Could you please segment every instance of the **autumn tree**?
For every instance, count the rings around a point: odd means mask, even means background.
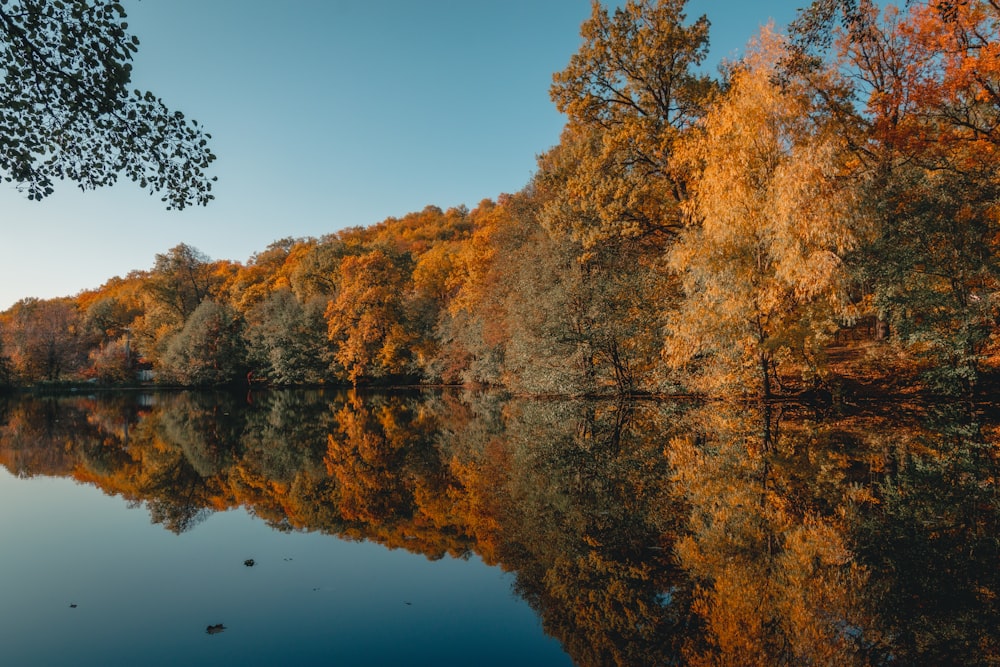
[[[765,32],[761,43],[733,74],[727,93],[710,110],[701,125],[684,140],[682,155],[692,170],[689,201],[685,204],[691,220],[669,255],[671,264],[682,278],[684,297],[670,329],[669,353],[674,364],[683,365],[695,359],[709,362],[702,380],[707,388],[741,386],[751,393],[770,397],[777,362],[786,354],[808,355],[816,350],[836,328],[836,306],[842,295],[844,275],[842,257],[856,242],[851,224],[850,193],[835,177],[843,170],[844,154],[839,139],[812,108],[808,94],[791,83],[781,86],[775,80],[775,64],[782,51],[778,38]]]
[[[942,2],[910,5],[896,23],[890,15],[879,33],[891,47],[884,56],[904,65],[884,90],[874,88],[867,101],[875,119],[874,134],[893,167],[882,188],[879,235],[871,253],[876,305],[889,312],[899,338],[931,362],[932,378],[941,389],[971,394],[975,389],[989,339],[995,334],[1000,307],[995,295],[1000,287],[1000,269],[997,262],[999,174],[993,157],[1000,146],[1000,52],[1000,9],[992,2],[975,1],[958,3]],[[877,101],[884,96],[893,102],[888,106]],[[861,55],[849,52],[853,62]]]
[[[4,336],[0,327],[0,390],[9,388],[12,384],[13,374],[13,369],[10,357],[5,353],[4,346]]]
[[[620,393],[657,388],[663,381],[660,356],[664,314],[677,297],[676,280],[670,275],[662,258],[664,239],[648,235],[614,237],[588,247],[574,236],[574,228],[600,226],[599,215],[590,202],[575,196],[569,187],[586,155],[595,150],[593,137],[597,134],[592,129],[588,135],[565,131],[561,143],[539,158],[539,169],[529,188],[536,202],[538,222],[564,255],[561,279],[573,283],[562,310],[571,320],[577,343],[585,352],[590,374],[597,387],[613,386]]]
[[[463,206],[451,208],[446,211],[437,206],[430,205],[418,212],[411,212],[400,218],[389,218],[365,230],[366,244],[370,246],[392,246],[398,250],[408,252],[416,258],[444,241],[456,240],[467,236],[470,229],[469,210]]]
[[[592,214],[571,227],[586,247],[616,236],[658,235],[676,230],[680,219],[677,205],[684,197],[683,175],[672,168],[671,156],[676,139],[702,115],[706,97],[714,87],[709,77],[697,71],[707,54],[709,21],[703,16],[688,24],[684,10],[685,0],[629,0],[612,12],[594,0],[591,17],[580,28],[584,42],[565,70],[554,75],[551,96],[558,109],[569,117],[565,134],[582,134],[590,144],[590,150],[580,152],[578,167],[565,183],[568,194],[584,202]]]
[[[407,293],[401,302],[403,317],[401,332],[409,338],[408,351],[410,372],[422,374],[426,380],[440,381],[445,375],[450,382],[455,377],[439,363],[438,325],[447,317],[447,305],[457,288],[453,277],[457,258],[473,227],[473,216],[464,205],[444,210],[431,204],[420,211],[409,213],[399,218],[391,217],[367,228],[342,232],[337,235],[342,256],[365,255],[373,251],[389,251],[392,256],[409,258],[407,271],[412,274]],[[337,276],[343,276],[342,272],[334,271],[334,283]]]
[[[118,289],[118,284],[125,283],[122,279],[114,279],[90,298],[78,297],[83,315],[84,325],[102,341],[117,339],[125,335],[131,324],[143,313],[141,300],[134,292],[130,294]]]
[[[147,283],[147,288],[157,302],[163,305],[179,322],[183,322],[210,294],[210,258],[199,250],[186,244],[182,243],[164,253],[158,253],[155,257],[155,262]]]
[[[414,328],[421,333],[413,351],[416,365],[426,379],[454,382],[459,379],[453,370],[439,362],[443,359],[439,353],[441,334],[445,332],[451,322],[448,306],[458,292],[460,281],[457,277],[463,245],[461,240],[439,241],[419,256],[413,268],[413,297],[411,307]]]
[[[619,392],[663,384],[658,367],[659,340],[664,314],[672,308],[678,291],[660,261],[682,226],[681,204],[687,197],[687,175],[674,156],[679,141],[701,117],[716,86],[711,78],[699,71],[707,53],[709,21],[703,16],[688,23],[684,0],[630,0],[612,11],[594,1],[591,16],[580,29],[584,42],[565,70],[554,75],[551,97],[568,119],[559,145],[541,158],[536,186],[546,192],[538,218],[553,238],[567,237],[577,243],[577,266],[566,265],[563,277],[576,283],[566,295],[573,307],[580,359],[599,375],[606,369]]]
[[[225,283],[219,286],[220,295],[240,312],[244,314],[267,299],[270,295],[279,290],[288,289],[291,285],[290,275],[296,266],[293,254],[302,245],[308,245],[308,241],[290,238],[285,238],[273,242],[262,251],[253,254],[247,262],[236,267]]]
[[[167,251],[156,255],[154,266],[143,278],[143,316],[135,321],[136,340],[140,353],[155,364],[165,352],[170,339],[183,328],[187,320],[205,299],[216,296],[216,287],[220,281],[213,274],[213,267],[209,257],[197,249],[182,243]]]
[[[27,191],[29,199],[38,200],[52,193],[57,180],[74,180],[83,190],[114,184],[121,174],[152,192],[160,192],[169,209],[210,202],[213,180],[206,172],[215,157],[207,145],[208,135],[199,124],[170,109],[154,93],[130,89],[133,57],[138,48],[138,39],[129,34],[123,5],[107,0],[11,0],[0,6],[0,66],[4,75],[0,90],[0,172],[5,181],[16,183]]]
[[[81,326],[89,348],[90,367],[87,372],[102,381],[111,383],[126,382],[131,379],[136,359],[136,346],[133,337],[133,324],[143,319],[145,306],[143,295],[143,279],[137,274],[131,274],[125,278],[116,277],[109,280],[98,289],[81,292],[76,298],[82,321]]]
[[[789,62],[792,69],[808,78],[834,45],[833,61],[841,74],[834,87],[815,82],[813,89],[849,130],[860,190],[874,224],[872,243],[862,247],[856,262],[858,281],[871,301],[871,310],[889,324],[893,339],[932,369],[937,387],[972,393],[996,328],[998,275],[996,259],[997,181],[995,154],[1000,142],[1000,90],[997,86],[1000,62],[996,46],[1000,38],[1000,8],[988,1],[908,3],[901,9],[890,5],[882,9],[873,1],[821,0],[813,3],[795,24],[796,50]]]
[[[304,302],[314,300],[325,300],[331,298],[335,292],[339,264],[348,251],[344,242],[334,234],[317,240],[310,241],[293,249],[293,264],[290,269],[289,282],[291,288],[297,297]]]
[[[471,237],[449,247],[447,255],[440,257],[432,250],[422,256],[413,275],[419,293],[422,285],[437,282],[439,297],[433,301],[443,304],[436,330],[436,347],[429,371],[448,380],[502,385],[523,393],[581,393],[607,390],[616,385],[611,357],[603,355],[620,351],[604,325],[623,317],[624,301],[600,298],[600,293],[612,294],[621,284],[610,271],[598,277],[593,268],[578,262],[582,246],[566,232],[546,229],[538,211],[543,198],[536,178],[528,187],[516,194],[503,196],[499,202],[484,201],[469,214],[474,230]],[[619,368],[631,370],[628,354],[621,354]]]
[[[438,347],[433,364],[434,373],[449,381],[500,384],[507,332],[504,302],[511,289],[511,263],[502,259],[517,257],[525,239],[525,228],[512,214],[512,197],[504,196],[497,202],[485,199],[469,214],[474,226],[471,236],[460,244],[453,259],[447,284],[454,292],[440,318],[436,332]]]
[[[331,301],[326,311],[329,338],[335,345],[335,360],[344,368],[347,377],[353,384],[361,380],[409,373],[412,369],[411,345],[415,339],[407,324],[407,299],[409,294],[411,278],[410,257],[379,248],[362,255],[346,257],[340,265],[340,290],[335,300]]]
[[[60,380],[65,374],[77,371],[81,366],[84,347],[80,338],[79,314],[74,304],[68,299],[41,300],[30,298],[21,300],[8,311],[6,324],[3,329],[5,348],[10,356],[12,368],[19,380],[26,382]]]
[[[111,384],[127,383],[133,379],[134,357],[130,342],[126,337],[110,341],[90,350],[89,355],[90,371],[95,379],[104,383]]]

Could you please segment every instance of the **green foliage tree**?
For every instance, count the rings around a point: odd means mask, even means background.
[[[233,309],[226,305],[207,300],[202,302],[187,321],[182,330],[170,339],[160,365],[160,370],[166,378],[184,385],[218,385],[228,383],[240,377],[245,368],[245,351],[241,333],[242,323]]]
[[[977,388],[989,344],[993,344],[1000,315],[1000,270],[995,249],[997,232],[995,201],[1000,200],[1000,182],[986,172],[994,168],[983,164],[984,169],[930,171],[917,168],[898,168],[872,198],[878,227],[877,237],[863,248],[856,263],[859,280],[873,287],[872,303],[891,325],[894,339],[924,363],[926,380],[940,392],[970,396]]]
[[[511,281],[507,288],[503,305],[507,336],[504,347],[503,384],[519,392],[562,394],[588,393],[595,391],[598,382],[589,324],[594,323],[587,300],[585,278],[576,260],[579,246],[566,237],[554,238],[535,222],[526,222],[524,243],[513,256],[504,256],[502,261],[508,263]]]
[[[600,227],[599,214],[590,203],[574,194],[571,184],[587,154],[594,150],[593,136],[598,134],[591,129],[588,133],[564,133],[562,142],[539,159],[539,170],[530,187],[538,209],[535,216],[564,256],[557,281],[569,281],[574,284],[566,294],[565,312],[571,318],[577,344],[584,351],[593,385],[600,390],[613,385],[619,393],[656,388],[663,380],[661,357],[664,316],[677,297],[676,283],[662,260],[662,239],[649,235],[611,237],[588,247],[578,240],[574,229]]]
[[[88,305],[83,313],[83,325],[101,340],[112,340],[123,336],[128,328],[137,317],[141,316],[142,311],[138,306],[118,297],[109,295],[97,299]]]
[[[159,363],[171,338],[183,328],[188,319],[204,300],[216,299],[217,283],[209,257],[197,249],[182,243],[166,252],[156,255],[153,269],[142,277],[143,315],[135,321],[134,329],[137,346],[143,357],[155,364]]]
[[[316,299],[328,299],[336,292],[337,267],[347,252],[344,242],[334,235],[331,235],[302,245],[289,278],[291,289],[303,303]]]
[[[107,0],[9,0],[0,5],[0,130],[0,175],[24,188],[32,201],[52,194],[56,180],[73,180],[84,190],[114,184],[121,174],[152,192],[163,192],[162,199],[169,209],[210,202],[213,179],[205,173],[215,158],[208,146],[209,136],[198,123],[169,108],[152,93],[131,89],[131,61],[138,48],[138,39],[129,34],[123,5]]]
[[[332,352],[326,336],[327,323],[324,317],[325,302],[317,300],[302,304],[288,288],[276,292],[248,313],[244,336],[247,343],[248,361],[254,374],[271,383],[282,385],[317,384],[329,379]]]

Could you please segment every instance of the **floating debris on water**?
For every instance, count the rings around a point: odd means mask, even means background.
[[[251,558],[252,559],[246,559],[243,564],[247,567],[253,567],[255,564],[255,560]]]
[[[220,623],[219,624],[209,625],[206,628],[206,633],[210,635],[218,634],[226,630],[226,626]]]

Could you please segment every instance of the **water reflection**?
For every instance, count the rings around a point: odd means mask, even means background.
[[[0,399],[0,462],[16,476],[69,476],[147,509],[152,521],[175,533],[190,531],[213,512],[242,506],[278,530],[318,532],[407,550],[434,559],[475,555],[516,575],[516,589],[578,665],[995,664],[1000,658],[1000,591],[996,424],[964,409],[891,409],[884,414],[821,416],[801,407],[509,400],[491,393],[434,392],[383,394],[273,391],[244,395],[195,392]]]

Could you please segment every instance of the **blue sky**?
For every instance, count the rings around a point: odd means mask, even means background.
[[[130,29],[142,41],[134,65],[134,87],[153,90],[168,104],[205,125],[214,136],[216,200],[207,207],[165,212],[160,201],[126,181],[112,188],[82,193],[71,183],[58,184],[55,195],[39,203],[29,201],[10,184],[0,187],[4,223],[0,246],[0,310],[22,298],[66,296],[99,286],[110,277],[153,266],[154,256],[184,241],[214,258],[242,261],[283,237],[321,236],[349,226],[370,224],[433,204],[445,209],[520,190],[533,174],[536,156],[556,143],[564,121],[547,96],[552,73],[563,69],[580,44],[579,27],[590,13],[590,0],[350,0],[299,0],[283,3],[250,0],[124,0]],[[706,13],[711,21],[711,61],[734,56],[769,18],[783,26],[806,0],[690,0],[688,17]]]

